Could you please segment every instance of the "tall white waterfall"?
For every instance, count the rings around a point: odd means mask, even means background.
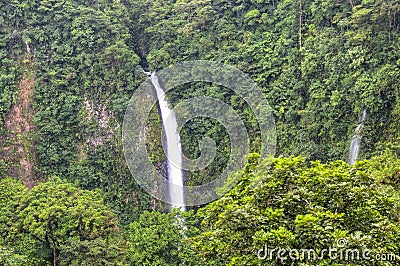
[[[355,130],[354,134],[351,141],[349,155],[349,159],[348,161],[350,165],[353,165],[357,159],[358,158],[359,150],[361,142],[362,136],[362,130],[364,126],[364,122],[366,118],[367,114],[365,109],[364,109],[362,114],[360,123]]]
[[[166,152],[168,163],[169,196],[173,208],[180,208],[185,211],[185,203],[183,187],[182,160],[182,152],[178,127],[174,111],[170,109],[166,100],[164,91],[160,85],[158,78],[154,71],[151,75],[151,81],[156,90],[157,96],[159,103],[162,121],[166,139]]]

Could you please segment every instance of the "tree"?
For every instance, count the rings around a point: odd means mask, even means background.
[[[361,161],[352,167],[341,161],[324,164],[317,162],[307,163],[303,158],[271,158],[257,165],[258,155],[253,155],[246,167],[235,176],[240,181],[235,188],[220,199],[210,204],[199,212],[201,223],[201,234],[191,239],[192,245],[199,254],[205,265],[265,265],[266,261],[260,260],[257,256],[257,252],[266,246],[272,249],[313,249],[317,253],[330,247],[335,248],[339,239],[346,239],[348,248],[363,250],[368,248],[374,254],[387,253],[399,255],[400,225],[399,221],[400,201],[400,194],[393,184],[393,178],[399,184],[398,178],[400,160],[391,156],[388,165],[381,157],[370,161]],[[348,265],[349,261],[324,257],[318,261],[304,260],[284,260],[274,257],[267,262],[271,265]],[[352,261],[358,265],[371,265],[371,260]],[[384,262],[374,261],[375,265],[384,265]]]
[[[46,261],[54,265],[115,265],[120,252],[115,236],[118,231],[117,220],[115,216],[104,204],[100,191],[92,191],[82,190],[71,184],[65,182],[58,178],[54,178],[47,182],[38,184],[30,191],[14,189],[13,196],[14,201],[10,204],[14,209],[14,213],[10,215],[10,220],[2,223],[7,225],[2,235],[5,243],[16,248],[16,252],[22,252],[35,264]],[[2,212],[2,222],[5,217]],[[1,182],[11,182],[6,180]]]
[[[188,214],[181,215],[176,210],[166,214],[155,211],[150,212],[146,211],[141,215],[139,221],[131,223],[127,229],[126,233],[127,245],[128,246],[125,255],[125,260],[128,265],[159,266],[182,265],[200,265],[196,255],[189,247],[183,238],[196,234],[197,230],[193,225],[193,215]]]

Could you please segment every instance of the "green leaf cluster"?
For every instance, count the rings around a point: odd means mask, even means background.
[[[290,260],[282,261],[276,256],[262,260],[257,257],[257,252],[267,246],[271,249],[313,249],[318,255],[323,249],[338,248],[337,239],[347,239],[346,249],[369,249],[374,254],[390,253],[398,256],[400,249],[399,244],[400,228],[399,217],[400,205],[399,180],[398,180],[400,161],[389,154],[385,154],[368,161],[361,161],[352,166],[340,161],[324,164],[320,162],[306,162],[302,157],[282,158],[271,158],[256,166],[252,159],[243,171],[237,172],[238,184],[235,188],[220,199],[210,204],[199,211],[201,233],[191,239],[192,246],[199,254],[205,265],[327,265],[384,265],[383,261],[348,261],[327,257],[317,260]],[[382,158],[392,158],[388,162]],[[251,158],[259,156],[255,154]]]

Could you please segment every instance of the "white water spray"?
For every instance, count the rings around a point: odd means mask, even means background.
[[[364,126],[364,122],[366,118],[367,114],[365,109],[364,109],[362,114],[360,123],[356,128],[353,136],[351,141],[350,148],[349,157],[348,161],[350,165],[353,165],[356,161],[358,157],[359,151],[360,146],[362,137],[362,130]]]
[[[151,81],[156,90],[157,96],[159,103],[162,121],[166,139],[166,152],[168,163],[169,196],[173,208],[180,208],[185,211],[185,203],[183,185],[182,162],[182,152],[178,127],[174,111],[169,107],[165,97],[165,93],[159,83],[157,76],[154,71],[151,75]]]

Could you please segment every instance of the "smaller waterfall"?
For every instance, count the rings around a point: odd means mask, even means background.
[[[165,94],[159,83],[158,78],[154,71],[151,75],[151,81],[156,90],[158,101],[159,99],[159,104],[163,126],[166,138],[166,152],[168,163],[169,194],[173,209],[174,208],[180,208],[185,211],[185,204],[183,186],[182,161],[182,153],[179,133],[178,131],[178,127],[174,111],[169,108],[167,100],[165,98]]]
[[[350,146],[349,157],[348,161],[350,165],[353,165],[356,161],[358,157],[359,151],[360,146],[362,137],[362,130],[364,126],[364,122],[367,116],[366,109],[364,109],[362,114],[360,123],[356,128],[353,136],[351,142]]]

